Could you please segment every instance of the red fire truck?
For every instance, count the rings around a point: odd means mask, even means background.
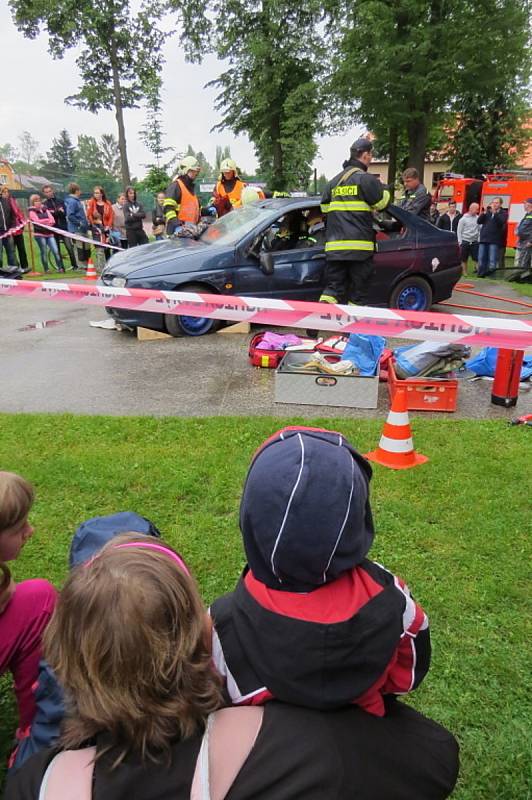
[[[434,200],[438,206],[438,210],[442,213],[449,200],[454,199],[457,203],[457,209],[462,213],[466,212],[472,202],[478,202],[484,210],[494,198],[500,197],[509,215],[507,246],[512,247],[516,246],[515,228],[524,215],[523,203],[525,199],[532,196],[532,172],[521,170],[505,171],[487,175],[484,180],[474,179],[451,173],[445,174],[438,183],[434,195]]]

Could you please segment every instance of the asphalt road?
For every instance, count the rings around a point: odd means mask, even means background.
[[[274,371],[250,367],[247,357],[248,335],[219,334],[203,337],[140,342],[130,333],[91,328],[88,321],[107,317],[103,310],[59,302],[0,297],[0,408],[5,412],[67,412],[87,414],[182,416],[229,415],[258,415],[316,417],[383,417],[388,408],[387,385],[379,386],[379,406],[377,410],[367,410],[274,403]],[[485,381],[461,383],[457,411],[453,416],[467,418],[509,418],[532,411],[532,392],[522,394],[515,409],[506,410],[490,404],[491,384]],[[493,307],[497,302],[455,293],[453,301]],[[496,287],[500,295],[518,299],[518,294],[506,288]],[[485,291],[494,290],[496,285],[478,280],[476,286]],[[443,417],[442,413],[412,412],[427,416]],[[438,310],[450,312],[455,309],[441,306]],[[46,327],[27,327],[49,322]]]

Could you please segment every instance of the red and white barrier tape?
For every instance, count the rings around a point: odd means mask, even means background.
[[[108,243],[103,243],[88,237],[78,234],[72,233],[56,227],[47,225],[43,223],[34,223],[28,220],[26,220],[15,227],[10,229],[4,233],[0,234],[0,238],[5,238],[9,236],[15,235],[23,229],[25,225],[33,225],[37,224],[41,227],[65,237],[78,241],[87,243],[98,247],[102,247],[113,250],[121,250],[121,248]]]
[[[247,297],[125,288],[57,282],[23,281],[0,279],[0,295],[48,299],[162,314],[175,314],[307,329],[327,330],[345,333],[359,333],[418,340],[427,340],[523,350],[532,349],[532,321],[492,318],[478,316],[394,310],[368,307]]]

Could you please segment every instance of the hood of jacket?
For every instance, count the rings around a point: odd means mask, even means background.
[[[247,476],[240,507],[240,526],[248,563],[256,578],[271,588],[289,591],[309,591],[337,578],[340,574],[362,562],[370,548],[374,537],[374,530],[369,498],[369,483],[372,473],[370,465],[338,432],[294,426],[283,429],[266,441],[255,455]]]

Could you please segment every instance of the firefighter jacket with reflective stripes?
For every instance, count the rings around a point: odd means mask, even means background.
[[[213,624],[213,660],[218,671],[226,680],[226,688],[233,704],[261,704],[273,698],[309,708],[328,710],[354,703],[373,715],[384,716],[384,695],[409,693],[419,685],[430,668],[431,651],[428,619],[421,607],[415,603],[407,586],[398,578],[376,563],[364,559],[360,565],[310,592],[295,592],[270,589],[247,569],[234,592],[217,599],[209,609]]]
[[[373,217],[372,212],[382,210],[389,205],[391,198],[390,192],[381,183],[377,177],[367,173],[366,165],[356,159],[346,163],[346,168],[327,185],[322,196],[321,205],[322,211],[326,213],[326,226],[327,240],[324,247],[328,260],[364,260],[371,256],[375,249],[375,233],[373,229]]]
[[[522,246],[528,242],[532,242],[532,213],[528,212],[521,220],[518,226],[517,225],[516,233],[519,241],[519,245]]]
[[[166,191],[166,198],[163,205],[166,222],[172,233],[172,221],[190,222],[196,224],[200,221],[200,206],[199,201],[194,192],[194,183],[186,176],[181,176],[177,180],[172,182]]]

